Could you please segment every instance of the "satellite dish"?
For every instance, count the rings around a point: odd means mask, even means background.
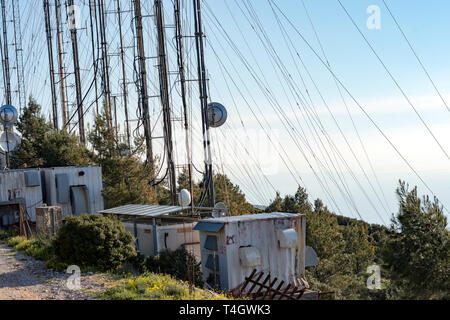
[[[4,152],[10,152],[16,149],[20,144],[21,140],[20,136],[13,132],[8,131],[7,133],[6,131],[1,134],[0,139],[0,149]]]
[[[220,202],[216,204],[212,213],[212,216],[215,218],[221,217],[225,217],[227,213],[227,209],[224,203]]]
[[[179,196],[178,198],[180,206],[185,207],[189,206],[191,203],[191,195],[189,191],[185,189],[182,189],[179,194]]]
[[[16,122],[18,118],[18,114],[16,108],[10,105],[5,105],[0,108],[0,121],[4,126],[9,128],[13,126]]]
[[[210,127],[216,128],[221,126],[226,122],[227,118],[227,111],[225,107],[221,104],[216,102],[211,102],[213,103],[208,104],[207,115]]]

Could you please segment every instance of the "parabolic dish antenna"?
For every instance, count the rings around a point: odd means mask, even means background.
[[[10,152],[15,150],[20,144],[21,140],[20,136],[13,132],[7,131],[9,132],[3,132],[0,136],[0,149],[4,152]]]
[[[13,126],[16,122],[18,118],[18,114],[16,108],[10,105],[5,105],[0,108],[0,123],[9,128]]]
[[[213,218],[224,217],[227,215],[227,209],[224,203],[220,202],[216,204],[212,213]]]
[[[185,207],[189,206],[191,203],[191,195],[189,191],[185,189],[182,189],[179,194],[179,202],[180,206]]]
[[[221,126],[226,122],[227,118],[227,111],[225,107],[221,104],[216,102],[211,102],[213,103],[208,104],[207,115],[210,127],[216,128]]]

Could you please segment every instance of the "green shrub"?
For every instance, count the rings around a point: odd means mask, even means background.
[[[123,225],[120,221],[100,215],[84,215],[77,217],[73,216],[67,218],[66,223],[58,232],[53,242],[56,258],[60,262],[77,265],[83,268],[88,267],[95,267],[104,270],[115,270],[125,262],[135,257],[136,253],[134,245],[134,240],[131,234],[126,231]]]
[[[201,269],[201,264],[197,262],[194,256],[183,247],[174,251],[168,250],[161,251],[159,256],[153,257],[148,257],[146,260],[146,267],[149,272],[168,274],[180,280],[187,281],[193,280],[195,285],[201,287],[203,286],[202,274]],[[193,275],[191,274],[193,269]]]
[[[13,231],[8,231],[0,230],[0,241],[4,241],[9,239],[10,238],[16,235]]]
[[[52,269],[62,272],[65,272],[69,266],[69,264],[60,262],[55,258],[57,257],[53,257],[46,261],[46,267]]]
[[[104,291],[96,294],[99,298],[107,300],[222,300],[231,299],[230,297],[222,294],[218,294],[208,291],[196,288],[190,292],[188,283],[179,281],[168,275],[164,275],[152,273],[147,273],[138,277],[133,277],[121,280],[118,285]]]
[[[19,244],[24,243],[22,242],[27,241],[26,237],[20,236],[15,236],[7,241],[7,245],[11,247],[15,247]]]
[[[16,249],[24,252],[28,255],[33,257],[38,260],[45,261],[50,260],[53,256],[53,249],[50,240],[43,239],[37,238],[28,239],[25,237],[17,236],[12,238],[7,242],[8,246],[14,247]]]

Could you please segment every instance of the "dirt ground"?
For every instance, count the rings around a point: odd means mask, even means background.
[[[46,268],[45,263],[21,253],[16,250],[0,244],[0,300],[95,300],[90,293],[106,289],[109,285],[110,281],[107,276],[100,274],[82,274],[80,280],[81,290],[70,290],[67,285],[67,279],[72,275],[67,273],[59,272]]]

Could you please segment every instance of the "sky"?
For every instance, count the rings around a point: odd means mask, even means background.
[[[399,178],[418,186],[420,194],[436,195],[446,208],[450,208],[450,162],[336,0],[231,0],[203,0],[202,4],[205,33],[205,52],[211,101],[221,102],[228,110],[227,125],[211,130],[215,170],[226,173],[242,189],[253,204],[267,205],[278,190],[282,195],[294,194],[299,184],[307,189],[311,201],[320,198],[337,213],[371,222],[388,224],[392,213],[399,210],[395,192]],[[444,150],[450,153],[450,112],[439,97],[393,21],[382,1],[340,0]],[[446,102],[450,104],[449,58],[450,43],[448,39],[450,2],[444,0],[385,0]],[[20,1],[27,95],[31,94],[42,104],[44,113],[48,115],[51,109],[47,51],[41,1]],[[116,16],[110,13],[107,22],[113,92],[118,96],[119,122],[123,131],[123,100],[120,83],[122,77],[118,56],[118,32]],[[89,28],[89,12],[83,1],[75,1],[81,7],[79,35],[83,90],[88,91],[93,72]],[[133,79],[133,28],[129,1],[121,0],[122,8],[130,108],[135,112],[137,101]],[[192,121],[194,163],[201,172],[203,157],[197,87],[191,81],[189,87],[190,117]],[[158,93],[155,54],[154,22],[149,16],[144,22],[151,95]],[[173,53],[172,1],[165,1],[167,43],[170,71],[176,70],[176,58]],[[191,37],[185,37],[186,62],[189,79],[195,80],[195,51]],[[178,165],[186,163],[183,132],[179,121],[174,122]],[[325,52],[331,70],[365,111],[367,116],[335,80],[296,31],[303,36],[322,59]],[[174,119],[182,117],[176,77],[170,76]],[[186,35],[192,32],[190,1],[183,1],[183,27]],[[151,115],[156,135],[160,130],[160,106],[157,99],[152,99]],[[69,73],[72,65],[68,28],[64,26],[65,65]],[[379,7],[379,28],[369,29],[367,25],[373,13],[366,10],[374,6]],[[69,102],[75,102],[72,76],[67,77]],[[86,99],[91,107],[88,116],[92,117],[95,95],[91,89]],[[154,140],[156,153],[163,155],[162,142]],[[106,1],[109,13],[115,9],[116,1]],[[150,2],[143,2],[143,12],[151,14]],[[12,65],[15,59],[13,46],[10,52]],[[293,23],[294,29],[273,4]],[[8,27],[9,40],[13,38],[12,28]],[[401,158],[391,145],[396,148],[411,167]],[[374,121],[380,130],[376,128],[367,115]],[[317,34],[313,30],[308,13]]]

